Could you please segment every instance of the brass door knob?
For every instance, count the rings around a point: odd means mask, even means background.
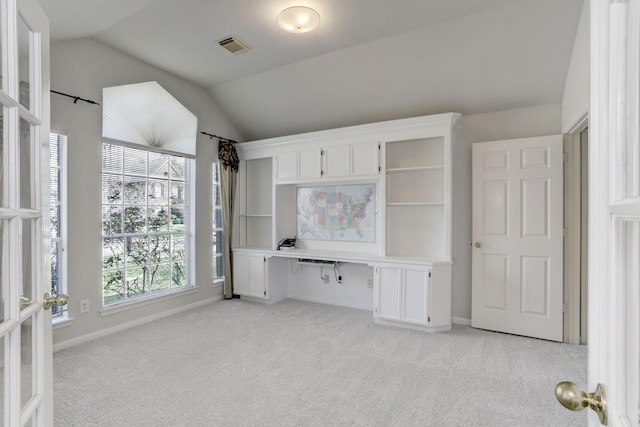
[[[52,305],[65,306],[68,302],[69,296],[65,294],[54,295],[56,294],[45,293],[44,297],[43,306],[45,310],[50,309]]]
[[[482,247],[482,243],[480,242],[476,242],[475,245],[476,248],[480,248]]]
[[[595,393],[586,394],[580,387],[573,383],[565,381],[558,384],[555,389],[556,399],[566,408],[573,411],[579,411],[589,407],[597,413],[601,424],[606,426],[608,422],[607,411],[607,404],[604,386],[598,383]]]
[[[30,305],[32,304],[32,303],[31,299],[24,297],[21,296],[20,299],[20,310],[22,310],[26,308]]]

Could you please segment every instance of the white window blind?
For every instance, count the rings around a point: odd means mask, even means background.
[[[67,136],[53,133],[50,136],[50,246],[51,268],[51,291],[56,294],[67,293],[67,258],[66,254],[67,236],[67,204],[66,200],[67,186]],[[54,305],[52,309],[52,315],[55,320],[66,317],[67,307]]]
[[[150,150],[170,153],[194,158],[196,153],[197,117],[193,114],[155,81],[103,88],[103,137],[112,140]]]

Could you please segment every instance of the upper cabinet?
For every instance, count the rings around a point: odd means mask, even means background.
[[[324,172],[323,176],[327,178],[336,178],[359,177],[374,176],[380,173],[381,168],[379,162],[381,145],[376,142],[367,142],[330,146],[324,148]]]
[[[348,144],[331,145],[280,152],[275,155],[275,181],[284,183],[299,182],[305,182],[323,179],[331,179],[358,178],[378,175],[380,171],[380,144],[376,142],[365,142]]]

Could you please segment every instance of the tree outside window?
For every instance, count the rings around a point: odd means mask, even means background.
[[[159,293],[186,286],[188,282],[186,257],[189,204],[186,196],[188,187],[187,172],[192,161],[181,157],[104,143],[102,149],[103,155],[102,206],[103,245],[103,301],[105,305]]]

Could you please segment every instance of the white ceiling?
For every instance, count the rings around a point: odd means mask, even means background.
[[[51,21],[52,40],[90,37],[207,88],[232,122],[248,140],[383,120],[455,110],[466,114],[560,102],[583,0],[179,0],[40,0]],[[296,35],[285,33],[276,26],[277,12],[294,5],[305,5],[315,8],[321,15],[320,27],[314,32]],[[230,35],[235,35],[254,49],[237,57],[219,47],[217,41]]]

